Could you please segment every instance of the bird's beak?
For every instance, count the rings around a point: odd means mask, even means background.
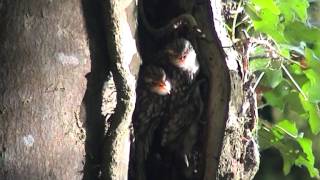
[[[165,83],[165,87],[167,90],[169,95],[171,92],[171,83],[170,82],[166,80]]]

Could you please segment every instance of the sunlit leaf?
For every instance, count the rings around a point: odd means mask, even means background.
[[[320,61],[316,54],[314,50],[309,48],[305,48],[305,56],[307,65],[311,68],[318,73],[320,73]]]
[[[249,66],[250,71],[253,72],[260,70],[264,70],[268,68],[268,64],[270,63],[270,59],[265,58],[263,59],[255,59],[250,61]]]
[[[303,150],[303,151],[306,155],[306,157],[298,156],[300,157],[296,160],[295,164],[300,166],[302,165],[306,167],[307,167],[308,170],[311,177],[315,177],[319,176],[319,172],[318,171],[314,166],[315,159],[312,150],[312,142],[310,139],[304,138],[299,138],[297,139],[300,145]]]
[[[283,120],[279,122],[278,122],[275,127],[278,128],[282,129],[281,130],[294,137],[298,136],[298,130],[294,122],[287,120]]]
[[[275,14],[269,9],[261,9],[259,13],[262,20],[258,21],[253,21],[254,26],[255,30],[261,32],[265,33],[271,37],[275,40],[279,42],[284,42],[286,41],[283,34],[284,26],[281,24],[279,24],[279,15]]]
[[[307,82],[303,85],[302,89],[308,98],[309,101],[315,103],[319,103],[320,101],[320,78],[319,74],[314,71],[311,69],[307,70],[305,72],[306,77],[309,79],[309,82]]]
[[[246,5],[244,7],[245,10],[248,15],[249,15],[252,20],[258,21],[262,20],[257,12],[255,8],[252,4],[246,3]]]
[[[257,6],[261,9],[268,9],[273,13],[277,15],[281,14],[280,13],[280,11],[276,4],[275,4],[273,0],[251,0],[252,3]]]
[[[318,134],[320,131],[320,113],[319,108],[317,104],[314,104],[308,101],[306,101],[301,95],[299,96],[302,104],[306,112],[308,112],[309,115],[308,120],[309,125],[313,134]]]
[[[297,75],[303,75],[304,73],[301,68],[302,67],[296,64],[292,64],[292,66],[291,64],[289,68],[290,72],[291,72]]]
[[[271,125],[263,125],[259,131],[259,144],[262,149],[273,147],[279,151],[283,159],[283,171],[285,175],[289,173],[293,165],[306,167],[311,177],[319,177],[319,173],[315,167],[315,159],[312,149],[312,141],[302,136],[305,131],[309,136],[308,129],[301,123],[308,122],[311,132],[316,135],[320,132],[320,111],[319,107],[320,99],[320,29],[309,25],[307,15],[309,5],[308,0],[249,0],[246,10],[251,18],[253,26],[255,31],[250,35],[254,38],[258,37],[271,42],[270,46],[275,46],[274,49],[264,45],[257,45],[257,52],[250,53],[251,58],[253,56],[259,57],[259,52],[269,55],[280,55],[272,59],[253,59],[250,63],[250,69],[252,72],[257,71],[261,71],[265,73],[258,86],[269,88],[268,91],[261,91],[267,105],[270,105],[273,109],[273,118],[279,123]],[[295,123],[297,123],[299,128],[304,131],[300,132]]]
[[[280,1],[276,1],[282,14],[284,14],[285,19],[285,23],[289,23],[291,22],[296,18],[300,18],[298,19],[304,22],[307,20],[307,9],[309,6],[309,4],[307,0],[278,0]]]

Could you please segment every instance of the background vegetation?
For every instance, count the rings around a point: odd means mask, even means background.
[[[320,97],[320,20],[319,8],[320,1],[294,0],[253,0],[243,1],[226,3],[227,17],[227,27],[236,47],[243,57],[243,66],[248,66],[248,70],[256,76],[256,81],[254,87],[258,95],[259,117],[258,139],[262,156],[260,170],[255,179],[308,179],[319,178],[320,156],[320,111],[319,107]]]

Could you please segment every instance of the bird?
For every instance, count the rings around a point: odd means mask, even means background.
[[[187,74],[186,78],[193,80],[196,75],[198,74],[199,68],[199,64],[194,46],[192,45],[190,41],[184,38],[177,38],[170,42],[165,46],[164,51],[166,55],[168,58],[168,63],[179,69],[180,73],[181,71]]]
[[[199,127],[198,124],[202,114],[203,108],[203,103],[199,87],[202,82],[197,80],[197,76],[199,72],[199,63],[196,54],[195,49],[189,40],[181,38],[174,39],[166,45],[160,54],[158,61],[165,70],[167,75],[170,80],[172,89],[167,100],[167,108],[164,113],[163,119],[158,126],[155,133],[151,152],[152,156],[148,165],[150,169],[155,169],[152,174],[157,174],[159,179],[192,179],[195,171],[196,171],[195,166],[196,162],[192,161],[193,148],[197,140]],[[162,171],[171,171],[170,176],[162,175]],[[150,174],[148,179],[156,179],[151,174]]]
[[[140,72],[136,91],[137,93],[136,107],[134,111],[132,120],[134,135],[134,144],[131,150],[132,155],[130,165],[134,170],[131,176],[133,179],[142,180],[146,180],[145,173],[145,162],[148,156],[150,146],[152,143],[154,133],[157,128],[163,119],[165,110],[167,106],[168,99],[172,88],[170,82],[167,77],[166,73],[163,68],[158,66],[152,65],[141,65]]]
[[[169,114],[168,121],[167,123],[168,127],[165,127],[164,132],[173,133],[173,136],[178,136],[182,126],[183,127],[191,123],[192,120],[197,119],[196,115],[197,117],[200,113],[202,105],[201,96],[199,88],[199,84],[196,78],[199,72],[199,62],[198,62],[195,50],[190,41],[184,38],[177,38],[168,44],[164,49],[167,55],[167,59],[168,67],[166,70],[169,76],[172,86],[172,90],[170,95],[169,112],[166,114]],[[162,138],[162,144],[164,145],[166,140]],[[165,133],[164,136],[169,135]],[[170,138],[174,140],[174,137]]]
[[[201,116],[203,109],[203,104],[199,88],[200,84],[197,78],[199,71],[199,64],[194,47],[189,40],[182,38],[178,38],[171,40],[160,52],[153,62],[141,66],[136,92],[137,92],[137,99],[132,121],[134,132],[134,136],[133,145],[131,149],[130,165],[131,173],[130,177],[134,180],[159,179],[193,179],[197,164],[193,150],[197,140],[199,127],[198,122]],[[166,174],[162,172],[171,172]]]

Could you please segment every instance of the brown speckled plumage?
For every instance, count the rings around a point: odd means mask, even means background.
[[[194,49],[189,41],[182,38],[174,40],[165,47],[162,54],[158,60],[157,65],[145,65],[141,67],[140,79],[138,79],[136,108],[133,115],[133,124],[135,141],[131,153],[133,152],[135,158],[131,158],[130,166],[134,169],[134,175],[131,175],[132,179],[140,180],[151,179],[189,179],[194,177],[194,173],[196,169],[195,157],[192,153],[198,136],[198,126],[202,112],[203,105],[199,87],[200,83],[196,79],[199,70],[199,66]],[[166,81],[170,82],[170,89],[168,93],[160,93],[154,89],[157,84],[153,82]],[[164,174],[162,171],[169,171]],[[146,169],[150,172],[152,168],[152,173],[146,171]]]
[[[134,153],[134,158],[131,158],[130,166],[133,167],[134,171],[133,175],[131,175],[131,178],[139,180],[145,180],[145,174],[144,169],[150,146],[156,129],[160,123],[163,119],[166,106],[169,98],[168,94],[159,93],[159,91],[155,90],[160,88],[160,83],[166,84],[165,82],[167,81],[165,71],[160,67],[148,65],[140,67],[140,73],[137,88],[137,95],[136,106],[135,110],[133,114],[134,139],[134,145],[131,149],[131,153]],[[169,88],[168,92],[169,94],[170,90]]]

